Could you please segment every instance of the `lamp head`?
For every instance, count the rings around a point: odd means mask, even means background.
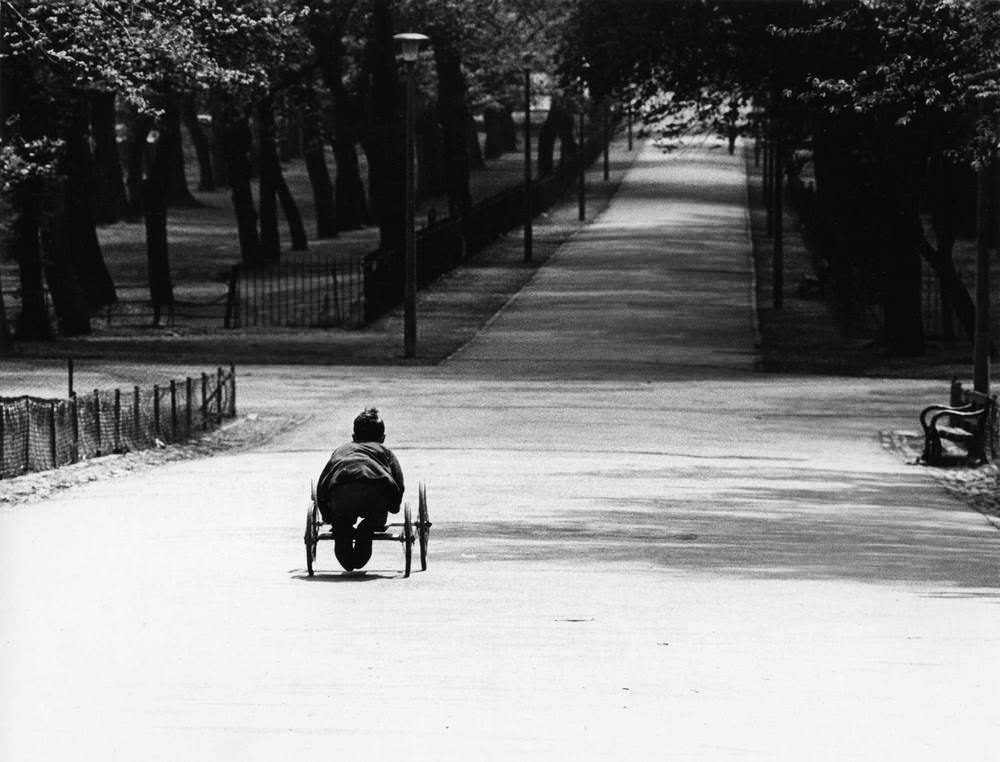
[[[401,33],[394,35],[394,40],[400,43],[402,56],[403,60],[409,63],[413,63],[417,60],[422,43],[429,41],[429,37],[423,34],[417,33]]]

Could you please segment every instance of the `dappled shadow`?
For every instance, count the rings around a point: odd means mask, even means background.
[[[465,524],[448,528],[449,545],[468,549],[473,539],[478,559],[539,560],[593,559],[698,572],[719,573],[761,579],[836,579],[875,583],[913,583],[945,588],[948,595],[965,595],[964,590],[1000,598],[1000,572],[994,560],[1000,548],[1000,533],[978,514],[938,496],[927,497],[927,480],[895,474],[858,474],[845,471],[817,471],[771,470],[764,476],[735,470],[713,473],[711,479],[693,489],[689,480],[663,477],[663,497],[597,495],[576,501],[577,508],[530,521]],[[674,483],[683,483],[685,488],[672,495]]]

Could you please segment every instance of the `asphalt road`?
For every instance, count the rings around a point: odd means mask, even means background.
[[[438,368],[241,367],[240,408],[310,415],[304,424],[253,452],[179,463],[74,489],[62,497],[0,512],[0,758],[7,760],[267,760],[315,756],[432,760],[588,759],[775,760],[996,759],[995,706],[1000,682],[997,531],[985,518],[950,499],[926,473],[881,447],[878,431],[913,427],[914,410],[941,385],[922,381],[774,376],[758,374],[742,174],[738,162],[709,141],[667,154],[648,144],[606,211],[559,251],[475,339]],[[364,404],[380,406],[414,500],[416,481],[427,481],[433,528],[428,571],[403,580],[401,548],[381,543],[364,573],[344,574],[322,544],[315,578],[305,575],[302,533],[309,483]]]

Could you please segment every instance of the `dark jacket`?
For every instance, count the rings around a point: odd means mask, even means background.
[[[324,506],[329,498],[330,491],[335,485],[365,480],[386,481],[395,488],[397,495],[392,512],[398,511],[404,490],[403,474],[399,462],[393,453],[382,444],[374,442],[350,442],[335,449],[320,476],[317,486],[317,500]]]

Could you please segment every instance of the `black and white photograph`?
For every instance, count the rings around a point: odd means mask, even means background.
[[[993,379],[1000,338],[1000,0],[0,0],[0,759],[4,762],[275,762],[315,759],[427,762],[644,761],[727,762],[995,762],[1000,759],[1000,421]]]

